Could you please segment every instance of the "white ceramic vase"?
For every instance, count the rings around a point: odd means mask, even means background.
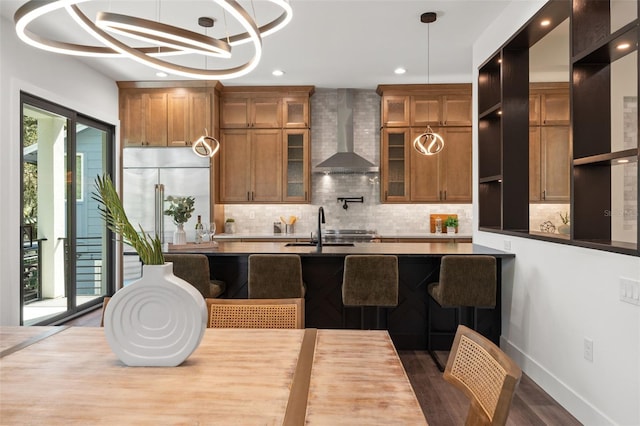
[[[184,229],[184,224],[177,224],[177,227],[173,237],[173,244],[176,245],[182,245],[186,244],[187,240],[186,239],[186,233]]]
[[[187,359],[200,343],[206,329],[207,311],[205,300],[196,288],[173,274],[173,263],[166,263],[162,265],[143,265],[143,273],[141,278],[116,292],[105,309],[104,329],[107,340],[112,350],[125,365],[132,366],[177,366]]]
[[[451,226],[448,226],[447,229],[447,234],[455,234],[456,232],[456,228]]]

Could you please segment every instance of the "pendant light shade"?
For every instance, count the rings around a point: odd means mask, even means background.
[[[193,152],[197,155],[201,157],[207,157],[211,158],[217,153],[220,147],[219,141],[213,137],[209,136],[207,131],[205,128],[205,135],[201,136],[193,143],[192,148]]]
[[[444,140],[439,134],[434,132],[430,126],[428,125],[425,131],[414,139],[413,144],[414,149],[420,154],[425,156],[438,154],[444,147]],[[422,23],[429,24],[436,21],[438,15],[434,12],[426,12],[421,15],[420,19]],[[430,37],[429,28],[427,25],[427,85],[430,81]],[[426,114],[429,118],[429,113]]]

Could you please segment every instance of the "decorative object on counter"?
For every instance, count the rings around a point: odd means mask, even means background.
[[[362,196],[360,197],[338,197],[337,200],[339,202],[343,202],[343,209],[347,210],[349,206],[348,205],[349,202],[356,203],[363,203],[364,201],[364,197]]]
[[[429,124],[424,132],[416,137],[413,142],[413,146],[416,151],[422,155],[428,156],[438,154],[444,147],[444,140],[439,134],[433,131]],[[435,22],[437,19],[437,14],[434,12],[426,12],[421,15],[420,20],[423,23],[429,24]],[[430,64],[430,42],[429,25],[427,25],[427,85],[429,84]],[[427,116],[430,117],[430,102],[427,105]]]
[[[217,228],[215,222],[210,222],[209,226],[208,235],[208,241],[213,241],[213,239],[216,233]]]
[[[560,216],[563,224],[558,226],[557,230],[559,234],[568,235],[570,234],[570,224],[569,213],[565,211],[564,215],[560,212],[558,213]]]
[[[550,221],[546,221],[540,224],[540,231],[546,233],[555,233],[556,229],[555,225]]]
[[[117,291],[111,298],[104,312],[104,325],[106,339],[112,350],[125,365],[132,366],[177,366],[189,357],[198,346],[204,334],[207,318],[207,308],[204,299],[198,290],[190,284],[174,275],[172,263],[165,263],[159,238],[150,239],[141,228],[141,236],[128,220],[121,201],[110,178],[106,175],[95,179],[98,193],[94,193],[94,199],[98,201],[101,214],[109,228],[137,251],[144,264],[141,278]]]
[[[458,229],[458,225],[459,223],[457,217],[452,216],[448,216],[445,221],[444,224],[447,230],[447,234],[453,234],[457,233]]]
[[[280,216],[281,221],[285,224],[285,233],[288,234],[293,234],[294,232],[294,225],[297,220],[297,216],[291,216],[290,215],[288,219],[286,219],[282,216]]]
[[[224,228],[224,232],[227,234],[233,234],[236,232],[235,219],[231,218],[227,218],[225,222]]]
[[[442,233],[442,218],[438,217],[435,220],[435,233],[440,234]]]
[[[282,226],[281,228],[282,222],[273,222],[273,233],[276,234],[281,234],[282,232]]]
[[[442,226],[446,227],[445,222],[447,218],[452,217],[456,219],[457,220],[459,215],[455,214],[448,213],[446,214],[430,214],[430,221],[429,232],[433,234],[434,233],[436,233],[436,223],[437,219],[440,219]],[[456,227],[456,234],[458,231],[458,227]],[[440,232],[444,231],[443,227]]]
[[[274,19],[269,22],[256,22],[254,13],[250,13],[236,1],[221,0],[216,2],[223,10],[238,22],[232,22],[231,27],[242,27],[241,33],[231,34],[225,19],[224,38],[220,39],[172,25],[170,20],[165,23],[124,14],[128,10],[98,11],[91,14],[75,2],[52,0],[44,2],[28,1],[16,11],[14,18],[16,33],[23,42],[43,50],[70,55],[109,58],[128,58],[160,71],[189,78],[213,80],[236,78],[249,73],[258,65],[262,54],[262,39],[286,26],[292,20],[292,9],[288,2],[283,0],[270,0],[276,7]],[[101,41],[100,45],[83,45],[80,38],[72,42],[60,42],[32,32],[33,28],[27,29],[36,18],[54,20],[57,10],[65,8],[74,20],[81,23],[81,28]],[[253,44],[253,55],[244,63],[224,66],[222,61],[232,59],[232,47],[248,42]],[[204,67],[187,67],[177,62],[164,59],[182,53],[200,54],[205,60]],[[129,46],[113,35],[122,35],[144,41],[145,46]],[[200,17],[197,24],[206,28],[213,26],[213,18]],[[212,68],[208,57],[213,57],[220,66]]]
[[[204,239],[204,238],[208,237],[208,234],[206,230],[205,232],[204,226],[201,219],[201,215],[197,215],[197,221],[195,227],[196,238],[195,241],[198,244],[202,243]]]
[[[195,199],[191,196],[172,196],[170,195],[164,200],[170,203],[169,207],[164,212],[165,215],[172,217],[173,221],[177,228],[174,233],[173,244],[186,244],[186,234],[184,230],[184,225],[191,217],[192,212],[193,214]]]

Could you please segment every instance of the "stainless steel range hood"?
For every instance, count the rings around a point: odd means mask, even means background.
[[[337,89],[337,153],[320,163],[314,168],[314,172],[321,173],[367,173],[378,172],[379,168],[369,161],[354,152],[353,113],[353,89]]]

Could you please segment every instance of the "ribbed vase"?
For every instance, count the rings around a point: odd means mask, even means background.
[[[196,288],[173,274],[173,263],[166,263],[162,265],[143,265],[143,273],[141,278],[116,292],[105,309],[104,329],[107,340],[112,350],[125,365],[132,366],[177,366],[187,359],[198,346],[204,334],[207,318],[207,308],[203,297]]]

